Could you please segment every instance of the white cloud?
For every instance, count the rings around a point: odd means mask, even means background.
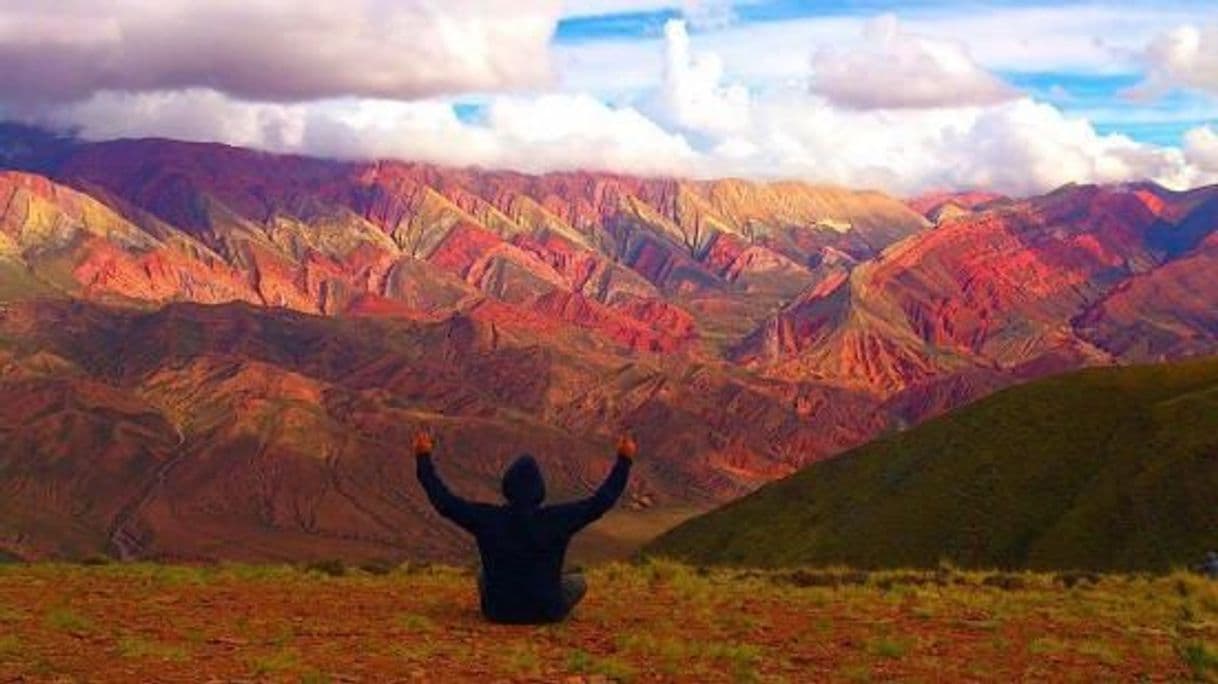
[[[564,0],[562,13],[564,17],[594,17],[677,9],[681,11],[684,17],[696,26],[710,28],[722,28],[734,19],[733,6],[749,4],[759,0],[666,0]]]
[[[1183,23],[1218,21],[1218,5],[1198,2],[1157,2],[1133,0],[1118,4],[1066,2],[1023,7],[1006,4],[981,11],[954,12],[908,9],[900,10],[901,25],[906,32],[935,41],[960,43],[980,66],[992,72],[1103,74],[1136,74],[1142,70],[1141,54],[1151,36]],[[830,45],[846,50],[865,44],[861,33],[866,17],[832,14],[762,22],[736,21],[724,29],[697,34],[694,47],[720,55],[731,76],[749,85],[807,81],[808,57],[812,47]],[[555,45],[555,64],[563,86],[607,96],[655,85],[655,77],[662,63],[660,39],[604,40]],[[680,4],[674,1],[654,3],[671,7]],[[604,0],[606,5],[626,0]]]
[[[86,100],[52,108],[32,118],[33,122],[58,127],[77,129],[82,138],[98,140],[128,137],[162,137],[193,141],[220,141],[230,144],[276,150],[288,149],[291,141],[299,138],[304,126],[303,107],[238,102],[214,90],[190,89],[181,91],[162,91],[132,94],[109,91],[99,93]]]
[[[872,24],[871,33],[888,49],[916,53],[912,63],[931,53],[932,71],[957,70],[981,86],[961,101],[922,108],[858,108],[859,102],[844,106],[830,98],[805,94],[799,85],[757,94],[727,82],[723,65],[712,53],[691,54],[688,37],[678,21],[668,25],[665,73],[660,92],[660,121],[706,138],[695,170],[703,176],[797,177],[854,186],[873,186],[904,194],[945,187],[980,187],[1018,194],[1043,191],[1072,181],[1114,182],[1150,178],[1180,188],[1202,179],[1178,151],[1145,145],[1119,135],[1101,135],[1084,119],[1070,118],[1051,105],[1008,95],[996,104],[975,96],[993,84],[961,51],[902,35],[891,18]],[[903,84],[926,75],[908,73],[909,61],[893,66]],[[892,77],[877,72],[856,77],[881,83]],[[950,84],[956,94],[967,84]],[[867,64],[870,70],[880,72],[880,64]]]
[[[1143,53],[1143,58],[1149,69],[1148,77],[1130,92],[1136,97],[1155,97],[1174,89],[1181,88],[1218,92],[1218,25],[1203,27],[1187,24],[1158,35],[1150,42]]]
[[[957,138],[947,140],[951,149],[944,150],[945,186],[962,185],[1013,189],[1020,192],[1037,192],[1071,182],[1111,183],[1151,179],[1171,187],[1181,188],[1194,184],[1196,173],[1186,163],[1179,150],[1142,144],[1122,135],[1100,135],[1086,119],[1067,117],[1051,105],[1022,99],[1009,104],[980,110],[976,118]]]
[[[677,128],[698,133],[724,134],[740,130],[747,124],[749,117],[750,96],[746,88],[739,84],[723,85],[723,65],[721,59],[713,53],[692,54],[690,47],[690,40],[684,21],[672,20],[665,24],[665,63],[658,104],[655,108],[658,116]]]
[[[679,0],[563,0],[563,15],[569,17],[588,17],[637,12],[644,12],[675,8],[680,4]]]
[[[757,177],[796,177],[857,187],[876,187],[900,194],[912,194],[936,188],[986,188],[1014,194],[1041,192],[1069,182],[1120,182],[1150,178],[1174,187],[1190,186],[1201,179],[1179,151],[1145,145],[1117,135],[1100,135],[1086,120],[1069,118],[1050,105],[1023,98],[993,106],[905,110],[859,110],[837,107],[820,98],[792,94],[753,103],[754,117],[747,134],[725,138],[709,152],[700,167],[706,175],[743,175]]]
[[[471,123],[460,120],[449,103],[437,102],[364,101],[311,107],[297,148],[303,152],[343,158],[391,157],[453,165],[514,169],[529,172],[583,169],[653,175],[688,173],[695,154],[682,137],[667,132],[631,108],[614,108],[586,95],[550,95],[532,98],[502,97],[490,101],[483,123]]]
[[[241,102],[214,91],[193,90],[136,94],[102,93],[85,102],[58,109],[48,122],[63,127],[76,127],[85,139],[152,136],[201,141],[216,141],[282,152],[296,152],[336,158],[396,158],[463,166],[472,165],[536,172],[563,169],[584,169],[667,175],[692,173],[696,155],[682,136],[667,132],[632,108],[615,108],[587,95],[549,95],[529,98],[505,96],[491,99],[483,123],[461,121],[451,104],[433,100],[406,102],[390,100],[350,99],[286,105]]]
[[[682,16],[693,28],[700,30],[716,30],[726,28],[735,22],[737,18],[731,0],[684,0],[681,4]]]
[[[458,117],[450,101],[341,98],[294,104],[251,103],[208,89],[138,93],[100,92],[86,101],[50,110],[54,123],[80,126],[87,137],[100,138],[151,134],[345,158],[387,157],[538,172],[559,169],[605,170],[652,175],[780,177],[884,189],[901,195],[942,188],[984,188],[1018,194],[1044,191],[1068,182],[1119,182],[1149,178],[1179,188],[1218,179],[1218,136],[1208,128],[1191,132],[1185,150],[1142,144],[1121,135],[1101,135],[1086,119],[1068,116],[1055,107],[1024,97],[993,103],[970,103],[918,108],[856,108],[810,93],[804,81],[754,91],[744,87],[715,52],[694,48],[681,22],[666,27],[666,45],[656,44],[652,80],[660,85],[641,105],[609,104],[588,94],[488,95],[481,100],[484,110],[473,122]],[[881,24],[882,38],[900,35]]]
[[[158,0],[57,0],[53,2],[0,1],[0,98],[12,107],[78,100],[106,90],[137,92],[205,88],[246,99],[287,102],[346,96],[362,96],[407,99],[453,92],[523,88],[545,83],[550,78],[549,43],[561,10],[560,0],[363,0],[303,3],[292,0]]]
[[[1189,162],[1203,170],[1212,174],[1218,174],[1218,133],[1208,126],[1193,129],[1187,132],[1184,137],[1184,153]]]
[[[500,98],[490,106],[487,124],[503,147],[499,157],[509,167],[536,172],[555,169],[585,169],[619,171],[649,175],[689,174],[696,156],[683,136],[666,131],[633,108],[612,108],[589,96],[550,95],[534,99]]]
[[[895,15],[882,15],[867,23],[864,30],[865,44],[852,49],[822,48],[814,54],[812,89],[836,104],[861,109],[884,108],[917,108],[989,104],[1015,98],[1015,90],[976,64],[963,46],[953,42],[932,40],[905,33]]]

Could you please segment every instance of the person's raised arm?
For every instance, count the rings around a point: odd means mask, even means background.
[[[598,519],[611,509],[625,490],[633,461],[637,453],[637,443],[631,435],[623,434],[619,439],[616,451],[616,461],[607,478],[590,497],[582,500],[554,507],[555,514],[561,519],[565,528],[573,533]]]
[[[434,448],[434,440],[428,431],[419,430],[414,437],[413,449],[416,461],[416,475],[430,502],[439,514],[457,524],[468,531],[473,532],[477,524],[479,506],[454,494],[441,479],[436,471],[431,455]]]

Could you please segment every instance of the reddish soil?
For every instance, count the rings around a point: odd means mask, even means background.
[[[589,595],[570,620],[557,626],[517,627],[487,624],[477,614],[472,579],[467,571],[438,567],[401,568],[384,575],[349,569],[343,577],[286,568],[245,566],[201,567],[134,565],[87,567],[56,565],[4,566],[0,574],[0,681],[252,681],[361,682],[408,681],[462,682],[727,681],[1172,681],[1209,677],[1218,636],[1218,587],[1185,575],[1159,579],[1104,577],[1069,588],[1053,576],[943,573],[757,573],[695,570],[665,562],[636,566],[613,564],[591,570]]]

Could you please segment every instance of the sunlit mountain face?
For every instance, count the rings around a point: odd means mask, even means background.
[[[646,0],[418,3],[368,1],[338,6],[208,3],[68,2],[0,10],[0,215],[0,556],[193,559],[458,558],[468,547],[427,507],[403,452],[420,423],[440,434],[441,469],[464,493],[494,500],[503,463],[523,450],[540,457],[554,497],[573,496],[603,475],[614,434],[629,428],[645,446],[622,510],[602,535],[722,504],[804,466],[909,427],[1019,382],[1084,367],[1180,359],[1218,352],[1218,140],[1214,131],[1218,12],[1208,3],[866,3],[864,9],[786,2],[668,4]]]
[[[1023,380],[1079,367],[1177,358],[1218,351],[1218,224],[1214,189],[1173,192],[1152,183],[1072,186],[1020,200],[991,193],[937,193],[907,203],[883,193],[798,182],[704,181],[585,172],[533,175],[399,162],[341,162],[166,140],[78,143],[15,130],[34,169],[0,172],[1,374],[5,548],[20,557],[111,552],[124,557],[261,558],[327,555],[362,557],[451,557],[462,549],[450,528],[435,525],[403,461],[404,441],[420,422],[440,432],[451,478],[472,493],[493,499],[501,464],[521,450],[540,454],[558,497],[600,477],[613,432],[631,428],[650,449],[627,495],[638,516],[697,509],[734,498],[771,479]]]

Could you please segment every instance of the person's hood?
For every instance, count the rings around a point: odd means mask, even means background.
[[[511,505],[521,507],[538,507],[545,498],[545,485],[540,469],[535,459],[530,454],[523,454],[513,462],[505,472],[502,482],[502,491],[505,498]]]

